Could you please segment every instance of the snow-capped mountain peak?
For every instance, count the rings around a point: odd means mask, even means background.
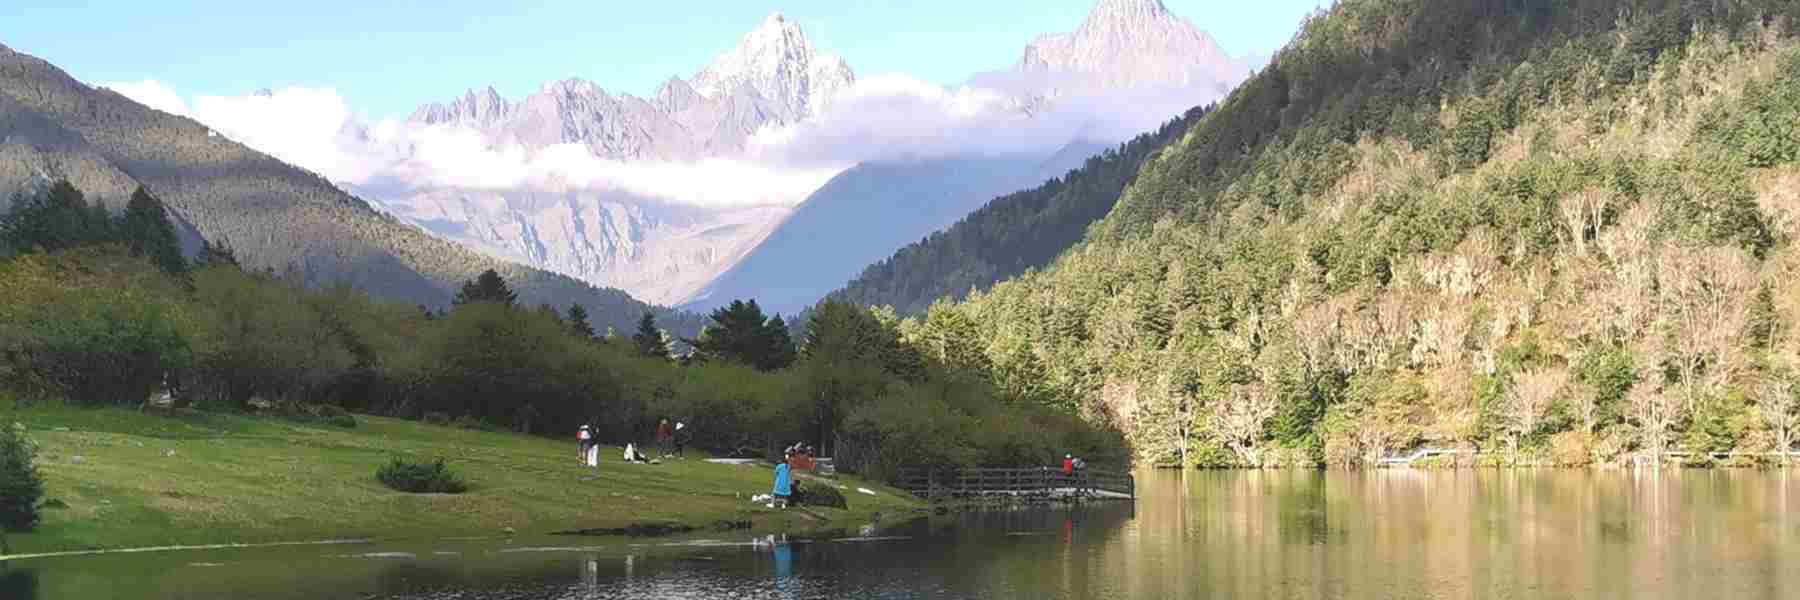
[[[802,117],[818,111],[831,96],[854,83],[854,74],[842,60],[834,56],[819,56],[799,25],[778,12],[770,15],[755,29],[745,35],[736,46],[720,56],[693,77],[691,83],[695,91],[708,99],[733,94],[746,85],[762,97],[775,103],[792,117]]]

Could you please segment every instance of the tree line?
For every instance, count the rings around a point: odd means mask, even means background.
[[[139,407],[167,392],[170,410],[217,410],[300,415],[324,405],[359,412],[563,437],[575,423],[591,422],[609,442],[644,441],[659,418],[682,419],[698,448],[761,456],[800,440],[838,454],[840,467],[881,475],[902,464],[1043,464],[1067,451],[1124,460],[1120,435],[1031,403],[1001,397],[988,381],[948,365],[903,336],[893,315],[832,302],[813,309],[803,339],[793,339],[783,318],[764,315],[752,300],[716,310],[695,339],[670,335],[645,311],[635,332],[597,332],[585,306],[525,306],[504,276],[491,270],[465,282],[448,310],[381,301],[347,284],[315,285],[294,274],[245,269],[230,246],[210,243],[192,262],[181,258],[161,203],[143,189],[119,218],[88,202],[72,186],[60,183],[34,195],[18,197],[0,224],[0,393],[19,401]]]

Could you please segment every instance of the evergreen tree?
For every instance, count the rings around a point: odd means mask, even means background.
[[[670,350],[661,330],[657,327],[654,315],[646,311],[640,321],[638,332],[633,336],[633,340],[639,350],[644,356],[667,359],[670,355]]]
[[[461,290],[457,294],[454,300],[454,304],[459,306],[471,303],[488,302],[503,304],[509,307],[516,306],[517,296],[509,287],[503,278],[494,269],[488,269],[482,273],[474,280],[466,281]]]
[[[595,332],[593,327],[589,320],[589,316],[585,308],[579,304],[573,304],[568,308],[567,320],[572,332],[582,340],[590,340],[594,338]]]
[[[704,360],[719,360],[741,364],[764,370],[778,369],[790,361],[777,355],[781,346],[791,344],[791,340],[786,342],[774,340],[775,331],[756,302],[734,301],[728,306],[715,310],[710,316],[712,323],[705,328],[698,339],[690,342],[694,347],[696,356]],[[783,338],[787,337],[785,323],[781,324],[779,335]]]
[[[120,223],[120,234],[125,240],[134,256],[146,256],[166,273],[177,274],[185,272],[187,265],[181,254],[179,242],[174,228],[169,220],[165,206],[140,186],[133,192]]]
[[[35,465],[35,448],[19,429],[9,426],[0,428],[0,527],[6,531],[23,532],[34,530],[39,521],[38,503],[43,494],[43,481]]]
[[[89,205],[81,192],[66,181],[58,180],[45,191],[35,194],[14,196],[13,205],[6,215],[0,217],[0,247],[6,247],[15,252],[29,252],[33,251],[54,252],[92,243],[99,243],[114,240],[111,220],[103,205]]]
[[[765,326],[763,336],[767,343],[768,347],[758,368],[765,371],[771,371],[787,368],[797,359],[797,353],[791,335],[784,319],[778,315],[770,319]]]

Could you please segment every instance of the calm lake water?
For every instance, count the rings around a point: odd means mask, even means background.
[[[1696,470],[1653,473],[1590,471],[1387,471],[1359,473],[1253,472],[1143,473],[1138,502],[958,515],[770,547],[749,544],[750,536],[650,540],[562,538],[300,547],[61,558],[0,563],[0,599],[223,598],[432,600],[704,598],[1477,598],[1800,599],[1800,474],[1783,471]]]

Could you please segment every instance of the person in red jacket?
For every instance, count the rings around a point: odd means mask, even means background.
[[[1074,475],[1074,462],[1072,454],[1066,454],[1062,466],[1062,472],[1066,477]]]
[[[660,422],[657,428],[655,435],[661,457],[669,457],[672,450],[672,443],[674,436],[674,431],[668,419],[664,418]]]

